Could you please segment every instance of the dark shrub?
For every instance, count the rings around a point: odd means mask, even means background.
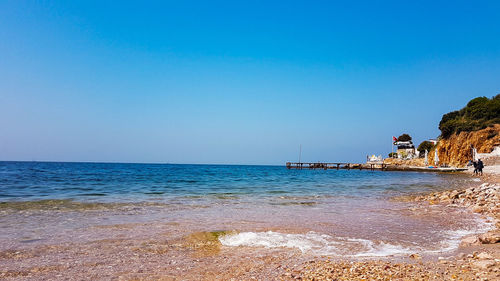
[[[398,137],[398,141],[411,141],[412,139],[410,135],[405,133],[406,134],[403,134]]]
[[[430,151],[434,148],[434,144],[432,142],[428,141],[423,141],[418,147],[417,149],[420,153],[421,157],[425,152],[425,150]]]

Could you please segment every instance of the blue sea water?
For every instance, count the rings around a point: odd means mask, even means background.
[[[462,208],[431,206],[393,199],[401,196],[464,187],[473,183],[469,177],[457,174],[427,173],[360,170],[289,170],[282,166],[196,165],[97,163],[15,162],[0,162],[0,250],[26,247],[25,241],[30,241],[30,246],[68,242],[79,243],[111,237],[129,238],[150,233],[152,228],[164,227],[172,239],[197,231],[235,230],[237,234],[222,239],[221,243],[228,247],[250,246],[291,248],[318,254],[366,256],[381,256],[414,252],[439,253],[456,249],[461,236],[481,231],[490,226]],[[103,226],[130,225],[138,225],[133,231],[101,232]]]
[[[283,166],[196,165],[153,164],[87,163],[28,162],[0,162],[0,201],[27,201],[51,199],[70,199],[78,201],[125,202],[143,201],[163,199],[167,200],[192,197],[229,196],[250,199],[266,198],[280,196],[344,196],[365,198],[395,196],[405,194],[440,190],[461,184],[465,179],[459,176],[446,174],[355,170],[288,170]]]

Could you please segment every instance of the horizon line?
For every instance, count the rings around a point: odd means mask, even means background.
[[[76,163],[99,164],[133,164],[156,165],[208,165],[231,166],[285,166],[285,164],[282,165],[278,164],[238,164],[232,163],[234,164],[228,163],[181,163],[159,162],[124,162],[116,161],[118,162],[108,161],[66,161],[44,160],[0,160],[0,162],[12,162],[35,163]]]

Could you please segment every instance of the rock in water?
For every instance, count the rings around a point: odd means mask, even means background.
[[[479,241],[483,244],[492,244],[500,242],[500,232],[498,231],[491,231],[489,232],[488,232],[479,236]]]
[[[413,259],[419,260],[423,258],[418,254],[414,253],[415,254],[411,254],[409,257]]]
[[[467,236],[462,239],[460,245],[461,247],[465,247],[473,245],[477,245],[481,244],[478,237],[474,235],[470,235],[472,236]]]

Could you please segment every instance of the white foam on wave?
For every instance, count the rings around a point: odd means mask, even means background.
[[[226,235],[218,238],[223,245],[228,246],[242,246],[274,248],[282,247],[289,248],[298,248],[301,252],[314,251],[334,251],[336,245],[340,243],[332,240],[331,241],[331,236],[324,234],[319,234],[312,232],[305,234],[293,234],[281,233],[270,231],[265,232],[243,232],[231,235]]]
[[[485,222],[484,220],[478,219],[477,227],[469,229],[450,230],[444,233],[445,239],[440,242],[437,249],[426,249],[418,246],[406,247],[400,245],[383,242],[377,242],[365,239],[340,237],[335,237],[325,234],[321,234],[314,232],[309,232],[305,234],[294,234],[269,231],[265,232],[244,232],[226,235],[219,237],[221,244],[225,246],[235,247],[240,246],[274,248],[286,248],[297,249],[304,253],[308,253],[316,255],[325,255],[359,257],[378,257],[406,255],[418,252],[419,253],[432,254],[449,252],[457,249],[462,238],[468,235],[482,233],[492,229],[493,224]]]
[[[303,253],[309,253],[319,255],[338,255],[358,257],[379,257],[393,255],[400,255],[415,252],[407,248],[382,242],[378,243],[369,240],[338,237],[333,237],[329,235],[312,232],[304,234],[291,234],[268,231],[266,232],[243,232],[219,237],[221,244],[227,246],[241,246],[256,247],[277,248],[281,247],[286,248],[294,248],[298,249]],[[353,254],[352,250],[356,251]]]
[[[441,244],[441,248],[436,250],[428,250],[424,252],[428,253],[439,253],[452,251],[457,249],[459,246],[462,238],[466,236],[475,234],[484,233],[494,228],[494,224],[479,218],[477,218],[474,224],[476,227],[468,229],[449,230],[445,232],[445,237],[447,237]]]
[[[363,239],[355,239],[362,241],[365,245],[366,250],[355,254],[349,255],[355,257],[380,257],[396,255],[403,255],[408,254],[416,252],[415,251],[400,245],[395,245],[387,243],[381,242],[376,244],[372,241]],[[352,240],[354,239],[349,239]]]

